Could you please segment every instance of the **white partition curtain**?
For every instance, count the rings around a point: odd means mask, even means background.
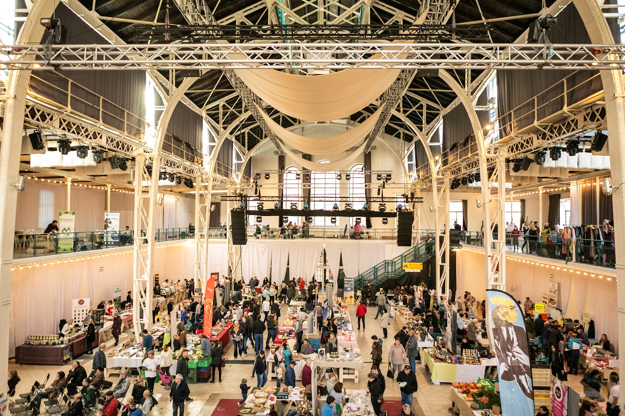
[[[344,152],[355,146],[360,145],[374,127],[385,105],[381,105],[379,109],[362,123],[340,134],[334,136],[323,138],[314,138],[302,136],[295,133],[284,128],[277,123],[263,110],[257,106],[263,118],[266,122],[271,130],[286,144],[304,153],[321,156],[325,156],[332,155]]]
[[[247,283],[252,276],[259,278],[261,280],[270,275],[271,252],[270,243],[266,241],[251,241],[241,247],[241,259],[242,275]]]
[[[286,274],[288,263],[288,246],[289,244],[286,240],[281,242],[272,242],[271,259],[271,276],[272,282],[280,284],[284,279]]]
[[[329,241],[324,243],[326,252],[326,257],[330,270],[334,277],[335,281],[337,281],[339,273],[341,257],[341,246],[342,242],[338,241]],[[334,286],[334,293],[337,293],[338,287],[337,283]]]
[[[315,272],[317,268],[322,251],[324,247],[323,242],[310,241],[303,244],[293,243],[288,245],[289,265],[289,274],[291,278],[295,278],[302,277],[307,282],[311,281],[314,277]]]

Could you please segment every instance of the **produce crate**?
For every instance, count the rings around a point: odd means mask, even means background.
[[[193,360],[189,360],[188,365],[188,367],[189,369],[193,368],[197,368],[198,366],[198,361]]]
[[[495,390],[495,387],[493,383],[488,379],[479,379],[478,377],[478,384],[481,384],[483,389],[485,389],[493,391]]]
[[[198,360],[197,365],[198,368],[209,367],[211,362],[211,357],[206,357],[208,358],[202,358]]]
[[[209,367],[198,367],[197,370],[197,382],[200,383],[204,383],[208,382],[210,371]]]
[[[195,368],[189,368],[188,381],[189,384],[196,384],[197,382],[197,369]]]

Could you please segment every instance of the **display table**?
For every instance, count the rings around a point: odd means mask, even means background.
[[[141,348],[135,347],[134,346],[116,353],[114,353],[107,355],[106,368],[140,368],[144,358],[144,354]]]
[[[230,331],[233,327],[233,323],[227,323],[224,328],[221,332],[215,335],[211,335],[209,338],[211,342],[221,342],[222,348],[226,349],[225,348],[228,344],[230,340]]]
[[[15,364],[55,365],[63,365],[66,360],[71,360],[87,352],[87,347],[86,336],[82,336],[64,345],[34,345],[24,344],[15,348]],[[99,344],[99,334],[96,330],[95,340],[92,344],[95,350]]]
[[[460,411],[461,416],[481,416],[481,411],[477,410],[475,411],[470,408],[470,403],[464,400],[461,395],[455,387],[450,389],[449,399],[456,409]]]
[[[421,350],[421,356],[423,364],[427,365],[431,374],[431,379],[433,383],[437,385],[443,382],[447,383],[460,382],[475,382],[479,378],[484,378],[486,366],[482,365],[474,365],[452,364],[435,362],[429,353],[427,349]]]
[[[349,403],[343,408],[342,412],[342,416],[361,416],[367,414],[366,410],[370,411],[368,414],[374,414],[374,409],[372,405],[370,396],[366,396],[366,390],[346,389],[345,394],[346,398],[349,398]],[[356,406],[350,406],[350,404],[354,405]]]

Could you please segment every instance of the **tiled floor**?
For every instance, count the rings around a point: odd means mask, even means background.
[[[185,414],[189,416],[210,416],[215,409],[220,399],[232,399],[240,397],[239,385],[243,377],[247,377],[249,385],[254,385],[256,381],[249,378],[253,365],[236,361],[233,356],[233,349],[230,344],[225,352],[229,362],[224,369],[221,383],[196,384],[190,385],[191,395],[194,400],[187,405]],[[450,386],[444,385],[437,386],[431,383],[429,376],[423,365],[417,365],[417,375],[419,390],[415,397],[415,410],[418,416],[447,416],[447,410],[450,405],[448,398]],[[374,319],[375,313],[374,308],[369,308],[366,320],[366,330],[357,331],[357,340],[365,360],[365,370],[360,375],[358,384],[349,381],[344,384],[347,389],[356,388],[365,388],[367,381],[366,377],[370,364],[371,335],[382,336],[379,321]],[[35,380],[42,380],[49,371],[53,379],[58,370],[69,371],[69,364],[62,367],[18,365],[11,362],[9,368],[17,370],[22,380],[17,389],[18,393],[26,392]],[[155,391],[155,396],[159,403],[151,414],[167,416],[172,414],[168,393],[164,388],[157,384]],[[384,353],[383,357],[385,363],[394,334],[400,329],[392,319],[388,339],[384,341],[383,347]],[[385,396],[387,400],[400,399],[400,391],[396,383],[388,382]],[[92,356],[82,356],[79,361],[90,371],[92,366]],[[570,384],[575,390],[582,391],[579,382],[580,377],[571,376]],[[356,322],[355,307],[350,307],[353,322]],[[112,376],[107,379],[114,383],[117,383],[117,376]],[[121,341],[131,336],[128,332],[122,335]],[[254,359],[251,354],[245,359],[249,362]],[[108,349],[112,347],[113,340],[107,342]],[[381,370],[386,371],[384,363]]]

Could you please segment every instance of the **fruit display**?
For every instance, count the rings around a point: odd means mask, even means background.
[[[492,408],[493,404],[500,404],[499,394],[492,390],[492,383],[488,380],[479,380],[481,381],[469,383],[461,382],[460,383],[456,382],[452,383],[452,387],[456,388],[465,401],[474,401],[478,404],[480,409]]]
[[[462,355],[463,363],[469,365],[480,365],[481,363],[479,354],[478,350],[474,349],[469,349],[471,350],[464,350]]]

